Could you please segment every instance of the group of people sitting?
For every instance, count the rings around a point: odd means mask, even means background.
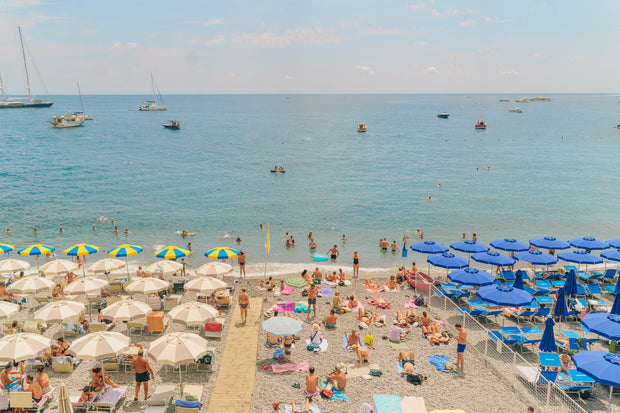
[[[33,401],[37,403],[41,402],[43,395],[49,393],[52,389],[48,376],[45,372],[45,366],[39,366],[36,368],[37,376],[36,378],[29,374],[24,376],[23,372],[20,370],[13,370],[18,367],[18,365],[9,363],[2,371],[0,374],[0,383],[3,389],[11,390],[12,389],[22,387],[24,391],[28,391],[32,393]]]

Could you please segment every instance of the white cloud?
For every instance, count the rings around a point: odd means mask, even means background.
[[[295,77],[290,75],[285,75],[284,78],[284,80],[290,81],[295,80]]]
[[[498,73],[502,75],[519,75],[519,72],[515,70],[498,70]]]
[[[411,68],[414,72],[415,75],[420,76],[438,75],[442,72],[440,72],[439,68],[433,65],[424,67],[425,66],[412,65]]]
[[[440,74],[440,72],[437,67],[433,66],[430,66],[426,68],[425,71],[427,74]]]
[[[406,31],[401,30],[396,28],[392,29],[385,29],[380,26],[373,26],[371,27],[356,34],[356,35],[360,36],[361,35],[391,35],[406,34]]]
[[[473,25],[475,21],[471,19],[467,20],[457,24],[460,27],[465,27]]]
[[[499,53],[495,50],[491,48],[485,46],[471,52],[463,52],[445,56],[449,59],[457,59],[466,57],[470,57],[482,55],[488,55],[499,56]]]
[[[486,22],[491,23],[507,23],[512,22],[512,19],[500,19],[497,17],[492,17],[494,18],[488,17],[486,17],[485,20]]]
[[[358,71],[362,73],[370,75],[374,75],[375,73],[373,68],[369,66],[366,66],[358,65],[354,68]]]
[[[446,15],[464,15],[465,13],[465,11],[457,9],[453,9],[452,8],[444,10],[443,14]]]
[[[185,44],[196,45],[211,46],[223,43],[226,41],[224,37],[225,36],[220,35],[213,38],[205,40],[195,38],[184,42]]]
[[[119,42],[115,42],[112,46],[112,49],[116,51],[123,52],[131,51],[140,48],[139,44],[134,42],[123,43]]]
[[[423,47],[427,47],[430,46],[430,43],[425,41],[416,41],[414,44],[417,46]]]
[[[38,5],[46,4],[37,0],[0,0],[0,9],[3,8],[26,8]]]
[[[408,5],[407,8],[414,10],[418,10],[428,5],[434,4],[434,1],[432,0],[430,1],[423,1],[413,5]]]
[[[434,15],[433,16],[437,17],[441,16],[441,13],[434,9],[430,12]]]
[[[276,32],[243,33],[235,36],[231,39],[231,43],[240,46],[244,45],[263,48],[271,48],[286,47],[295,44],[312,44],[316,45],[329,43],[333,43],[342,41],[341,37],[337,35],[333,29],[325,29],[320,26],[313,28],[298,28],[294,30],[287,30],[280,34]]]
[[[550,58],[549,56],[538,53],[534,53],[533,52],[532,57],[539,59],[549,60]]]
[[[221,19],[216,19],[212,20],[203,22],[196,22],[199,24],[205,26],[216,25],[221,23]]]

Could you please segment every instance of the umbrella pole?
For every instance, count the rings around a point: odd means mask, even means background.
[[[612,400],[613,386],[609,385],[610,391],[609,399],[609,403],[607,412],[610,413],[611,413],[611,406]]]
[[[128,262],[128,257],[126,256],[125,258],[126,262],[126,266],[127,278],[129,280]]]
[[[180,384],[182,387],[182,378],[181,365],[179,365],[179,372]]]

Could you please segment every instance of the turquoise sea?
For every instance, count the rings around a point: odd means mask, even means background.
[[[561,95],[550,95],[552,102],[514,103],[521,95],[164,95],[167,112],[139,112],[136,107],[149,96],[86,96],[87,110],[95,116],[81,128],[53,130],[45,119],[79,109],[79,96],[54,96],[52,109],[9,109],[0,111],[0,227],[15,231],[0,235],[0,242],[22,247],[35,242],[44,242],[61,250],[77,242],[93,243],[105,250],[126,242],[143,245],[146,251],[137,258],[138,262],[151,263],[156,246],[193,244],[192,265],[206,262],[203,252],[215,246],[238,246],[247,252],[250,271],[263,271],[265,231],[258,224],[271,225],[270,271],[284,272],[313,264],[305,235],[312,229],[321,254],[336,243],[343,254],[336,264],[349,268],[354,249],[360,251],[362,267],[389,268],[402,264],[401,254],[379,253],[377,243],[384,236],[401,244],[404,233],[417,243],[416,229],[424,232],[424,239],[450,243],[475,232],[482,243],[508,236],[523,240],[546,235],[567,239],[588,235],[603,239],[620,238],[617,206],[620,201],[620,130],[613,127],[620,122],[618,95]],[[114,217],[120,230],[129,229],[130,235],[112,233],[113,224],[97,222],[97,217]],[[180,131],[166,130],[160,125],[171,118],[181,121]],[[286,231],[295,237],[298,246],[286,249],[282,240]],[[489,123],[486,131],[474,131],[474,124],[481,116]],[[278,175],[268,172],[275,164],[284,166],[287,173]],[[184,240],[174,232],[187,229],[197,234]],[[369,125],[366,133],[356,133],[356,125],[363,120]],[[437,119],[437,112],[449,111],[450,119]],[[410,252],[407,262],[425,259]],[[522,114],[507,112],[518,105],[524,110]],[[216,238],[233,230],[231,239]],[[349,241],[343,246],[340,239],[344,233]],[[500,98],[512,99],[510,103],[499,103]]]

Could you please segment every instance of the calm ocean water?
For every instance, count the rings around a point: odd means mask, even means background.
[[[400,265],[401,255],[381,254],[376,246],[382,236],[401,244],[404,233],[414,237],[419,228],[427,238],[448,244],[475,231],[482,242],[508,236],[524,240],[549,234],[564,239],[587,235],[605,239],[620,237],[617,207],[620,200],[620,143],[618,95],[551,95],[552,103],[499,103],[498,98],[516,99],[523,96],[499,95],[236,95],[232,96],[164,96],[168,112],[137,112],[143,96],[86,96],[88,111],[96,118],[78,129],[54,130],[44,121],[52,115],[80,109],[78,96],[56,96],[53,108],[0,110],[0,189],[0,227],[13,229],[14,233],[0,235],[0,242],[22,247],[33,242],[49,243],[60,251],[76,242],[90,242],[107,250],[126,241],[146,247],[138,262],[152,262],[154,248],[170,244],[185,246],[190,240],[194,251],[190,260],[195,266],[208,260],[201,254],[213,246],[237,246],[234,237],[243,238],[239,247],[247,251],[250,270],[263,268],[265,231],[259,229],[260,222],[271,227],[271,252],[269,259],[274,271],[313,265],[305,234],[312,229],[321,254],[336,242],[342,250],[339,265],[350,267],[353,250],[360,251],[362,266],[384,268]],[[116,218],[119,229],[129,228],[130,236],[113,234],[111,224],[95,222],[101,216]],[[181,121],[181,131],[164,130],[160,123],[170,119]],[[287,250],[282,239],[286,231],[294,236],[298,246]],[[481,116],[489,123],[486,131],[474,131],[474,123]],[[358,135],[355,125],[362,120],[368,124],[368,133]],[[284,165],[287,174],[275,175],[268,171],[275,165]],[[175,231],[185,229],[198,233],[183,240]],[[437,112],[450,111],[450,119],[437,119]],[[507,112],[516,105],[522,107],[523,114]],[[410,252],[407,262],[424,260]],[[232,239],[216,238],[234,230]],[[350,240],[343,246],[339,239],[343,233]]]

